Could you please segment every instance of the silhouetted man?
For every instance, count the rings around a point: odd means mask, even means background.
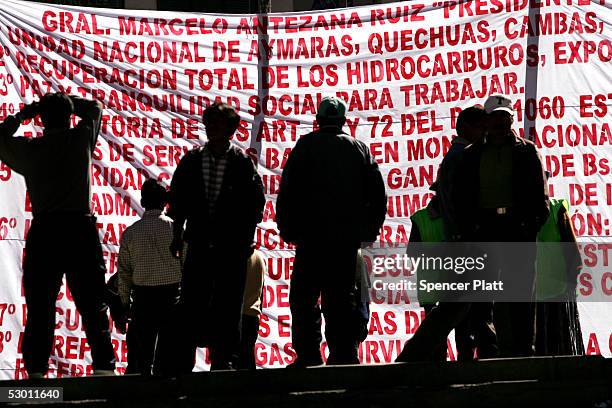
[[[493,249],[496,255],[487,259],[487,269],[498,274],[504,285],[503,295],[523,302],[495,302],[494,317],[500,356],[528,356],[533,354],[535,314],[533,303],[524,301],[533,299],[535,274],[536,236],[549,214],[549,203],[544,173],[539,153],[533,143],[518,137],[511,128],[514,112],[511,100],[503,95],[493,95],[487,99],[484,106],[488,114],[487,125],[487,137],[465,148],[461,168],[462,176],[460,189],[463,193],[454,200],[456,208],[462,216],[459,221],[459,232],[462,241],[500,243]],[[518,255],[515,247],[508,244],[513,242],[530,243],[535,245],[522,244]]]
[[[446,350],[447,338],[451,330],[455,329],[455,339],[459,360],[472,360],[474,356],[474,349],[478,349],[478,358],[491,358],[497,355],[496,339],[492,314],[492,303],[471,303],[443,302],[435,304],[439,299],[430,299],[429,303],[424,302],[423,306],[426,312],[426,317],[413,337],[408,341],[396,361],[408,361],[429,360],[438,361],[446,359]],[[464,149],[484,136],[486,128],[486,113],[481,106],[473,106],[462,110],[458,116],[456,125],[457,137],[453,139],[451,147],[441,163],[437,180],[431,188],[436,194],[425,209],[420,210],[411,216],[412,224],[408,250],[411,248],[410,243],[453,241],[459,239],[457,220],[461,219],[453,200],[463,192],[459,188],[461,179],[465,177],[461,172],[461,162]],[[419,300],[426,298],[425,294],[419,293]]]
[[[126,310],[131,310],[131,320],[128,330],[129,341],[128,346],[133,348],[128,355],[128,373],[139,372],[144,375],[149,375],[163,371],[162,365],[168,363],[172,353],[169,337],[173,335],[173,323],[180,294],[181,264],[168,250],[173,238],[172,220],[163,213],[168,194],[163,186],[153,179],[149,179],[143,183],[141,191],[141,205],[145,210],[141,219],[127,228],[122,235],[118,263],[119,282],[118,289],[122,304]]]
[[[98,374],[111,374],[115,367],[115,356],[110,340],[109,323],[105,301],[105,266],[95,220],[90,208],[90,165],[100,126],[102,108],[100,103],[62,94],[46,94],[38,103],[27,105],[17,115],[8,117],[0,126],[0,159],[14,170],[24,176],[31,201],[33,219],[26,241],[26,250],[23,275],[23,285],[27,308],[27,320],[22,347],[25,366],[30,377],[41,377],[48,371],[48,360],[52,349],[55,324],[56,302],[64,274],[77,309],[81,315],[93,359],[94,372]],[[39,114],[44,128],[43,136],[38,138],[12,137],[24,119],[33,118]],[[71,129],[70,120],[73,113],[82,119]]]
[[[174,174],[171,185],[171,215],[174,220],[174,239],[170,250],[178,257],[186,240],[188,246],[182,279],[182,299],[183,315],[188,319],[182,326],[186,331],[178,360],[181,372],[189,372],[193,370],[196,346],[206,346],[210,349],[211,370],[231,369],[239,349],[242,307],[246,275],[247,259],[251,256],[254,235],[257,224],[261,221],[265,198],[261,180],[251,159],[239,148],[230,144],[230,139],[239,126],[240,118],[232,106],[216,103],[204,110],[203,121],[208,139],[206,144],[187,153],[180,162]]]
[[[320,129],[304,136],[298,141],[291,153],[284,168],[278,197],[276,219],[281,236],[285,240],[296,244],[296,254],[290,292],[290,307],[292,314],[292,343],[297,355],[294,367],[317,365],[323,364],[320,353],[321,333],[321,310],[318,304],[319,295],[326,322],[326,339],[330,351],[328,364],[358,364],[358,344],[366,338],[368,317],[359,287],[362,277],[356,274],[357,253],[361,243],[375,241],[386,214],[386,197],[383,179],[366,145],[342,132],[346,109],[344,102],[334,97],[322,99],[316,118]]]

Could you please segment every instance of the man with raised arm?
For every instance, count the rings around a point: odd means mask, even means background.
[[[112,374],[115,367],[115,355],[111,344],[107,308],[104,302],[105,284],[105,266],[95,220],[90,208],[91,160],[100,127],[102,105],[98,102],[58,93],[44,95],[39,102],[26,105],[16,116],[9,116],[0,126],[0,160],[24,177],[32,206],[33,219],[26,239],[23,284],[27,308],[27,320],[22,347],[25,366],[30,378],[43,377],[48,369],[48,361],[53,345],[56,309],[55,304],[64,274],[77,309],[81,315],[93,359],[93,369],[95,374]],[[36,138],[13,137],[23,121],[39,116],[44,128],[43,136]],[[72,128],[70,119],[73,114],[80,118],[80,122]]]

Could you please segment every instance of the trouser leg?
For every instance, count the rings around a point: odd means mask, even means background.
[[[447,344],[445,343],[436,348],[432,353],[432,361],[440,362],[441,361],[446,361],[447,357]],[[435,304],[424,304],[423,307],[425,311],[425,319],[436,306]]]
[[[448,335],[468,314],[470,307],[470,303],[446,303],[442,302],[438,304],[422,322],[418,329],[411,339],[406,342],[402,351],[396,361],[431,361],[432,356],[436,349],[446,344]]]
[[[241,369],[255,369],[256,367],[254,349],[258,337],[259,325],[259,316],[246,315],[243,313],[242,318],[241,343],[239,357],[237,366]]]
[[[328,364],[358,364],[358,346],[367,334],[367,324],[370,312],[365,309],[358,286],[356,271],[357,263],[357,248],[339,246],[330,251],[324,259],[332,260],[326,265],[326,277],[322,283],[322,307],[325,320],[325,333],[329,351]]]
[[[134,301],[132,305],[135,341],[138,345],[138,365],[143,375],[150,375],[155,364],[154,374],[162,373],[166,368],[171,357],[166,354],[171,353],[172,342],[170,338],[171,334],[170,322],[174,320],[179,293],[179,284],[174,284],[148,287],[140,286],[134,288]]]
[[[488,359],[498,357],[499,353],[496,330],[493,321],[493,303],[487,302],[485,303],[473,303],[470,312],[470,318],[472,331],[474,336],[478,359]]]
[[[455,328],[455,342],[457,350],[457,361],[472,361],[474,358],[474,349],[475,345],[472,327],[472,322],[473,322],[471,310],[470,311],[464,320],[459,323]]]
[[[138,355],[137,353],[139,372],[144,375],[151,375],[152,367],[160,321],[160,308],[159,306],[163,299],[159,299],[158,293],[153,288],[141,287],[135,287],[133,290],[132,319],[134,326],[133,334],[138,345]]]
[[[519,301],[521,302],[497,302],[494,306],[494,320],[497,333],[500,355],[504,357],[519,357],[532,356],[534,352],[535,332],[535,303],[531,302]],[[532,298],[534,289],[535,267],[535,245],[525,245],[521,250],[521,256],[517,257],[507,254],[500,269],[500,277],[504,282],[504,288],[508,293],[521,298]]]
[[[292,317],[292,344],[297,356],[297,360],[309,365],[321,364],[320,345],[322,340],[321,329],[321,311],[318,300],[320,295],[321,289],[316,268],[321,267],[319,254],[314,250],[297,246],[293,273],[291,279],[289,300]]]
[[[129,324],[127,328],[126,338],[127,350],[127,359],[128,361],[126,369],[126,374],[135,374],[140,373],[141,369],[139,352],[140,347],[138,337],[136,333],[136,325],[132,319]]]
[[[494,303],[493,312],[493,317],[499,350],[499,355],[503,357],[513,357],[530,356],[534,354],[535,328],[535,309],[533,301],[535,282],[536,235],[524,229],[520,220],[511,215],[489,215],[484,216],[480,223],[482,227],[480,238],[483,242],[492,242],[497,247],[492,249],[495,253],[495,260],[489,260],[499,275],[499,279],[504,283],[503,300]]]
[[[108,307],[104,301],[105,285],[105,265],[94,219],[87,217],[74,219],[73,230],[75,237],[74,260],[66,271],[66,278],[68,286],[72,294],[75,305],[82,317],[86,335],[91,351],[94,370],[115,370],[115,355],[112,345],[110,335],[109,320],[107,312]]]
[[[207,275],[213,283],[213,289],[211,301],[211,312],[210,316],[214,330],[211,337],[211,344],[209,348],[211,361],[211,370],[230,369],[237,358],[240,344],[242,309],[246,276],[247,261],[245,257],[237,255],[231,252],[222,252],[216,251],[211,257],[210,269]]]
[[[180,298],[180,286],[178,283],[159,287],[160,293],[158,297],[160,301],[158,310],[157,323],[156,327],[157,331],[157,338],[155,350],[153,358],[153,374],[158,375],[166,375],[170,369],[174,355],[174,342],[173,338],[177,335],[174,331],[174,321],[177,315],[179,298]]]
[[[22,351],[26,370],[30,373],[46,373],[48,369],[48,362],[53,346],[56,310],[55,305],[62,281],[62,267],[58,264],[57,247],[51,238],[54,232],[49,226],[34,220],[26,241],[26,248],[23,278],[23,284],[27,310],[27,317],[22,346]]]
[[[198,344],[204,345],[205,326],[210,307],[210,286],[203,277],[206,250],[195,244],[191,244],[188,248],[182,274],[181,291],[180,300],[177,305],[175,315],[171,323],[174,335],[171,339],[172,346],[170,348],[174,350],[174,358],[165,365],[165,374],[169,376],[181,374],[187,374],[192,372],[195,365],[195,355]]]

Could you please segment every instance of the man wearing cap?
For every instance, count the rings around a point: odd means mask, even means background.
[[[326,338],[330,353],[327,364],[358,364],[358,345],[366,337],[368,319],[359,290],[361,278],[356,276],[357,251],[362,243],[375,241],[386,214],[386,201],[385,186],[377,165],[365,144],[345,134],[341,129],[345,122],[346,104],[336,97],[326,97],[321,101],[317,116],[318,130],[304,136],[298,141],[290,155],[284,168],[277,203],[276,219],[281,237],[286,241],[296,244],[296,254],[290,294],[290,307],[292,314],[292,341],[297,357],[293,367],[309,366],[323,364],[320,353],[321,333],[321,309],[318,304],[319,295],[326,322]]]
[[[523,300],[515,303],[495,302],[494,319],[501,356],[528,356],[533,354],[535,312],[532,302],[524,302],[533,298],[535,274],[534,270],[536,235],[549,215],[549,202],[541,159],[533,143],[518,137],[512,129],[514,111],[511,99],[502,95],[492,95],[485,101],[485,109],[488,115],[487,124],[487,136],[464,149],[459,190],[463,193],[454,198],[455,207],[462,216],[459,220],[459,234],[462,241],[503,243],[495,246],[495,258],[489,260],[504,283],[504,300]],[[510,250],[515,247],[507,244],[512,242],[534,243],[534,245],[521,245],[520,256]]]

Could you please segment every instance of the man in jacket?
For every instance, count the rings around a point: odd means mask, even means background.
[[[27,105],[17,115],[8,117],[0,126],[0,159],[15,171],[24,176],[32,206],[33,220],[27,236],[23,276],[23,286],[27,308],[27,321],[22,344],[25,366],[31,378],[42,377],[48,371],[48,360],[52,350],[56,311],[55,304],[64,274],[77,309],[82,317],[92,356],[94,374],[114,374],[115,357],[110,338],[109,323],[105,301],[105,266],[95,220],[90,207],[90,166],[100,127],[102,108],[101,103],[59,93],[44,95],[38,103]],[[23,121],[39,115],[44,128],[42,138],[12,137]],[[70,123],[72,113],[80,118],[80,122],[72,128]],[[57,253],[65,253],[68,248],[70,254],[58,258]]]
[[[231,369],[240,345],[240,329],[247,260],[251,256],[254,233],[257,225],[261,220],[265,199],[262,182],[251,159],[239,148],[230,144],[230,139],[239,126],[240,118],[232,106],[215,102],[203,112],[203,121],[208,139],[204,145],[187,153],[176,168],[171,184],[171,206],[169,215],[174,219],[174,238],[170,249],[176,257],[180,256],[185,241],[188,245],[181,286],[185,336],[181,340],[183,344],[177,358],[181,372],[190,372],[193,368],[196,347],[206,345],[210,349],[211,369]]]
[[[517,136],[512,129],[514,110],[510,99],[502,95],[493,95],[488,98],[484,105],[488,115],[487,136],[466,148],[463,155],[459,190],[462,194],[455,197],[455,207],[462,216],[459,220],[459,240],[464,241],[496,243],[495,256],[489,259],[488,266],[493,273],[499,273],[504,285],[504,296],[513,297],[522,301],[513,303],[498,301],[494,307],[494,318],[500,356],[528,356],[533,354],[535,317],[534,304],[529,300],[533,299],[535,274],[536,236],[549,215],[549,201],[542,162],[534,144]],[[512,251],[514,247],[507,243],[521,242],[520,254]]]
[[[441,299],[432,298],[427,299],[427,292],[419,293],[419,303],[425,308],[426,316],[414,336],[406,344],[396,361],[402,362],[426,360],[445,361],[447,338],[451,330],[455,329],[455,341],[457,348],[457,360],[464,361],[474,359],[474,351],[477,350],[479,358],[491,358],[497,356],[497,349],[492,317],[493,303],[445,302],[436,302]],[[463,109],[457,117],[456,127],[457,137],[454,138],[450,149],[443,159],[437,179],[430,189],[436,193],[426,208],[419,210],[411,216],[412,223],[408,251],[411,251],[411,244],[423,242],[452,242],[458,238],[457,221],[463,215],[455,211],[454,198],[462,194],[458,180],[462,178],[461,167],[462,155],[465,148],[485,136],[486,130],[486,113],[483,107],[477,105]]]
[[[317,113],[318,130],[304,136],[298,141],[290,155],[284,168],[277,203],[276,221],[282,238],[297,245],[290,292],[290,307],[292,314],[292,343],[297,355],[294,367],[323,364],[320,353],[321,331],[321,310],[318,304],[319,295],[326,322],[326,338],[329,349],[328,364],[358,364],[358,345],[366,337],[368,316],[364,316],[364,307],[359,288],[361,277],[357,277],[357,253],[361,243],[375,241],[386,214],[386,197],[383,179],[366,145],[342,132],[346,110],[344,102],[334,97],[329,97],[322,100]]]

